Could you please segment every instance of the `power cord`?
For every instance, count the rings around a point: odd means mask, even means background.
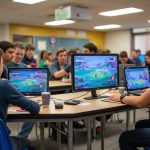
[[[80,96],[69,99],[65,100],[57,98],[51,97],[52,101],[53,99],[55,104],[55,100],[56,100],[60,101],[59,100],[63,101],[72,100],[82,97],[88,94],[90,92],[86,92],[86,93]]]
[[[106,93],[107,93],[113,89],[111,88],[112,89],[108,89],[108,90],[104,92],[97,96],[101,96],[105,94]]]

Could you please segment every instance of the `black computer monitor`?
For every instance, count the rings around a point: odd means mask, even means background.
[[[48,83],[49,79],[48,74],[48,68],[9,68],[8,71],[8,76],[9,82],[17,88],[20,92],[26,96],[29,95],[41,95],[41,92],[48,91]]]
[[[119,85],[119,75],[118,71],[119,59],[118,54],[73,54],[72,57],[72,80],[73,90],[76,91],[86,91],[90,90],[91,92],[91,97],[85,98],[88,99],[92,99],[99,98],[101,97],[97,96],[96,91],[98,89],[111,88],[118,87]]]
[[[130,67],[134,67],[137,65],[133,64],[119,64],[119,86],[123,86],[124,88],[125,84],[125,79],[124,72],[124,68]]]
[[[148,88],[150,87],[150,78],[149,74],[148,67],[133,67],[127,68],[129,67],[125,68],[124,67],[125,79],[126,87],[127,91],[132,91],[139,90],[143,89]]]

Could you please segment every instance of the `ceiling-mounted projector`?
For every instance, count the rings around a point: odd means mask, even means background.
[[[55,20],[91,20],[92,16],[91,15],[91,11],[87,8],[76,6],[65,6],[67,7],[60,8],[55,10]]]

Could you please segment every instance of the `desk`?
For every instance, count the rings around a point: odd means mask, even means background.
[[[72,84],[70,83],[65,83],[60,80],[52,80],[54,81],[49,81],[49,89],[52,90],[61,89],[65,89],[72,88]]]
[[[44,129],[43,122],[62,122],[67,121],[68,123],[68,150],[73,150],[73,120],[84,119],[82,118],[87,119],[88,124],[87,129],[88,134],[87,141],[87,149],[89,150],[93,149],[91,147],[91,125],[90,127],[91,122],[90,120],[95,117],[102,116],[102,117],[109,113],[119,112],[127,110],[130,110],[132,107],[119,103],[111,103],[100,101],[99,99],[93,100],[88,101],[83,99],[83,97],[81,97],[77,99],[79,99],[83,102],[79,105],[64,105],[64,109],[55,109],[54,103],[52,100],[49,107],[45,108],[41,107],[41,110],[39,114],[35,115],[27,113],[18,113],[14,111],[8,111],[8,121],[31,121],[40,122],[41,130],[41,139],[42,137],[41,144],[41,150],[44,150]],[[73,93],[57,95],[53,95],[54,98],[59,99],[65,100],[85,95],[85,92],[79,92],[77,93]],[[104,144],[101,149],[103,150],[104,148]],[[11,109],[15,110],[15,107],[11,108]],[[104,142],[103,140],[102,138],[102,142]]]

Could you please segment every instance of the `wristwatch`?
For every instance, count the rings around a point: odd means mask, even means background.
[[[123,102],[124,97],[128,95],[126,94],[124,94],[120,96],[120,102],[123,104],[125,104],[125,102]]]

